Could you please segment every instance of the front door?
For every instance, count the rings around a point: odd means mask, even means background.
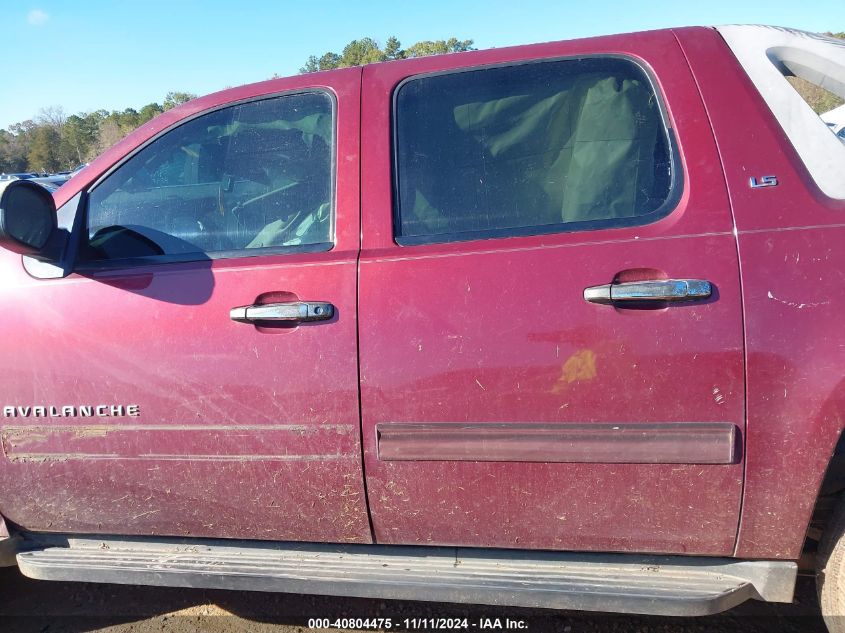
[[[693,79],[671,32],[665,32],[408,61],[364,69],[363,134],[363,236],[359,306],[363,431],[367,488],[378,542],[729,555],[736,535],[742,482],[743,368],[741,303],[733,225],[718,156]]]
[[[367,543],[370,539],[360,458],[356,326],[356,271],[359,242],[358,145],[360,69],[324,73],[316,84],[304,78],[268,82],[206,99],[207,107],[158,136],[87,189],[78,212],[88,214],[75,273],[54,282],[27,278],[17,257],[2,260],[12,282],[4,288],[13,309],[4,310],[0,373],[3,406],[11,407],[2,421],[3,460],[0,513],[26,529],[90,533],[150,534]]]

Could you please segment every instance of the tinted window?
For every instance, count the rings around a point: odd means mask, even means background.
[[[396,231],[398,240],[409,243],[539,233],[642,223],[659,214],[669,195],[671,182],[671,158],[658,100],[644,71],[629,61],[610,57],[523,64],[416,78],[401,85],[395,97]]]
[[[231,106],[193,119],[156,140],[130,159],[89,194],[87,259],[97,260],[156,255],[178,255],[259,249],[327,245],[332,235],[332,159],[333,131],[331,98],[321,92],[283,96]]]

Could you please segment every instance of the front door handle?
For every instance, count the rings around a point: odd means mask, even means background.
[[[284,303],[272,303],[235,307],[230,310],[230,317],[233,321],[244,322],[266,321],[271,322],[300,322],[319,321],[331,319],[334,314],[334,307],[331,303],[321,302],[288,302]]]
[[[709,298],[712,292],[712,287],[710,281],[691,279],[669,279],[665,280],[648,280],[607,284],[585,288],[583,295],[586,301],[601,304],[608,304],[632,302],[666,302],[699,300]]]

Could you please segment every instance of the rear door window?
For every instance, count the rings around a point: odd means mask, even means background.
[[[613,56],[540,62],[472,70],[412,78],[399,86],[394,96],[395,232],[399,243],[420,243],[592,229],[646,223],[668,212],[675,172],[669,139],[658,99],[647,74],[634,62]]]

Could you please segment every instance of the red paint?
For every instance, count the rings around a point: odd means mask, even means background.
[[[845,306],[843,288],[845,265],[845,201],[830,200],[819,191],[758,93],[716,33],[684,30],[677,33],[698,80],[713,125],[735,213],[741,259],[747,350],[747,466],[742,518],[736,550],[737,557],[794,559],[800,555],[816,495],[843,424],[845,408],[845,330],[841,327]],[[748,178],[765,174],[776,174],[779,185],[769,189],[751,190]]]
[[[828,200],[817,190],[771,115],[715,31],[693,28],[439,56],[271,81],[216,93],[169,111],[131,134],[56,192],[59,206],[87,188],[129,153],[179,121],[219,105],[284,91],[320,87],[336,93],[338,106],[336,246],[331,252],[151,266],[44,281],[28,277],[18,255],[0,250],[4,336],[0,340],[0,406],[138,404],[140,417],[2,418],[0,514],[26,529],[83,533],[162,534],[281,540],[370,542],[377,542],[797,558],[819,484],[843,423],[843,348],[845,202]],[[389,107],[394,86],[413,74],[514,61],[607,53],[633,56],[653,71],[683,158],[683,193],[674,212],[647,227],[403,247],[393,241]],[[378,457],[377,426],[404,424],[543,425],[542,429],[604,429],[616,424],[646,424],[665,429],[692,422],[736,427],[736,457],[727,464],[567,463],[516,461],[387,461]],[[662,278],[708,279],[717,290],[712,301],[645,311],[590,304],[582,299],[583,288],[618,281]],[[258,328],[229,320],[230,307],[279,300],[331,301],[338,311],[333,321],[282,328]],[[751,191],[748,177],[777,174],[779,187]]]
[[[360,69],[352,69],[249,86],[206,97],[144,127],[71,181],[79,190],[122,155],[175,119],[221,103],[274,92],[317,86],[333,90],[338,101],[337,226],[335,249],[328,253],[268,256],[133,268],[50,281],[29,279],[16,256],[2,252],[3,305],[36,306],[37,310],[10,310],[0,346],[3,405],[138,404],[142,415],[122,418],[3,418],[5,458],[0,469],[0,514],[31,530],[139,534],[165,534],[284,540],[370,542],[360,456],[356,340],[356,261],[359,243],[359,178],[356,145],[358,139]],[[267,333],[229,319],[229,308],[265,299],[269,292],[334,303],[338,317],[330,321]]]
[[[728,200],[707,118],[690,71],[671,32],[665,32],[477,52],[470,55],[425,58],[364,68],[362,160],[363,228],[359,304],[363,437],[370,508],[377,541],[559,549],[729,554],[733,549],[740,504],[742,465],[663,465],[482,462],[383,462],[377,458],[375,427],[387,423],[535,423],[558,424],[721,422],[743,426],[743,370],[739,275]],[[391,90],[411,74],[508,61],[608,52],[629,55],[651,67],[663,89],[685,162],[684,191],[678,207],[666,218],[644,227],[400,248],[392,242],[389,119]],[[645,268],[662,272],[663,276],[709,279],[718,288],[718,301],[649,311],[620,310],[583,301],[583,288],[610,282],[625,270]]]

